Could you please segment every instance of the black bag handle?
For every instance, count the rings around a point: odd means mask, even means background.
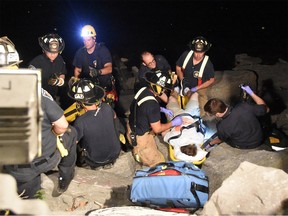
[[[197,205],[195,209],[190,213],[194,213],[193,214],[200,208],[201,203],[200,205],[200,200],[196,192],[196,186],[197,184],[193,182],[192,181],[190,190],[194,197],[196,201]]]
[[[162,166],[161,170],[164,170],[163,167],[166,166],[165,170],[167,168],[171,168],[175,167],[174,163],[170,162],[162,162],[160,163],[159,163],[149,169],[148,172],[152,172],[156,170],[159,166]]]

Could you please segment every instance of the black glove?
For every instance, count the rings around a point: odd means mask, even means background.
[[[48,82],[49,85],[54,86],[62,86],[64,84],[64,80],[58,76],[58,75],[54,73],[49,79]]]
[[[90,71],[89,75],[92,77],[96,77],[102,74],[102,71],[99,69],[97,69],[93,67],[89,66]]]

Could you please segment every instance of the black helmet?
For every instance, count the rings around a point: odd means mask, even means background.
[[[158,70],[154,72],[153,71],[149,71],[145,73],[145,77],[146,81],[150,83],[154,92],[160,93],[158,89],[156,92],[157,86],[171,90],[173,89],[173,85],[171,75],[170,77],[169,73],[165,73],[160,70]]]
[[[74,83],[72,85],[68,92],[68,96],[73,99],[79,102],[90,105],[101,102],[105,95],[105,93],[104,89],[99,86],[95,85],[92,81],[85,79],[81,79],[79,80],[78,80]]]
[[[40,37],[38,38],[39,44],[43,50],[44,50],[51,53],[60,53],[64,50],[65,44],[64,40],[57,34],[51,34],[53,33],[49,34],[48,34],[42,37]]]
[[[196,52],[205,52],[209,50],[212,45],[212,44],[207,41],[204,37],[200,36],[199,36],[195,38],[189,43],[190,50],[191,49]]]

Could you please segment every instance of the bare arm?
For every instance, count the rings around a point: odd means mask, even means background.
[[[214,83],[215,79],[216,78],[210,78],[209,80],[203,83],[199,86],[197,86],[197,90],[204,89],[208,87]]]
[[[52,123],[52,129],[55,134],[60,135],[64,133],[65,133],[68,128],[69,125],[64,115],[62,115],[61,118],[60,117],[57,121],[53,122]]]
[[[267,114],[270,110],[268,106],[266,104],[264,100],[254,93],[252,89],[248,86],[246,86],[242,85],[241,88],[248,93],[257,105],[265,105],[266,107],[266,112]]]
[[[158,96],[163,102],[168,103],[168,98],[167,94],[163,92],[162,94]]]
[[[267,114],[270,110],[268,106],[266,105],[265,101],[253,92],[254,93],[250,94],[251,98],[255,101],[256,104],[261,105],[265,105],[266,107],[266,112]]]
[[[212,145],[219,144],[223,141],[221,140],[217,137],[217,138],[214,139],[208,144]]]
[[[102,74],[101,72],[101,75],[105,75],[113,73],[112,72],[112,63],[109,62],[108,64],[107,62],[101,70]]]
[[[176,73],[178,77],[179,80],[182,80],[184,76],[183,73],[183,72],[181,67],[176,65]]]
[[[154,123],[150,123],[150,125],[154,133],[157,134],[169,129],[170,128],[172,127],[172,123],[171,122],[165,123],[167,124],[163,124],[159,121],[161,120],[158,121]]]
[[[61,78],[64,80],[65,80],[65,74],[62,74],[58,77]]]
[[[82,69],[77,67],[75,67],[74,70],[74,76],[75,78],[79,78],[82,71]]]

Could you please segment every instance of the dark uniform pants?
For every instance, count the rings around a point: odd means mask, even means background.
[[[41,189],[41,173],[45,173],[52,170],[58,166],[59,172],[59,176],[65,179],[73,178],[74,174],[76,158],[76,143],[77,133],[75,129],[71,126],[69,126],[71,130],[70,132],[66,132],[63,136],[64,146],[68,150],[69,154],[61,159],[60,153],[57,149],[50,157],[46,158],[34,163],[19,165],[14,165],[4,166],[4,172],[12,175],[16,179],[17,183],[18,192],[19,194],[25,191],[23,197],[33,198],[37,191]]]

